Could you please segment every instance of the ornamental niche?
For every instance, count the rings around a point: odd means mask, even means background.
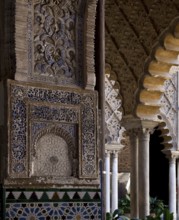
[[[11,109],[9,108],[8,118],[9,122],[9,147],[8,160],[9,162],[7,183],[17,183],[18,179],[23,179],[28,184],[30,179],[34,184],[43,181],[46,183],[69,184],[79,183],[88,184],[85,179],[90,180],[90,184],[97,184],[96,180],[98,176],[98,170],[97,131],[97,94],[93,91],[66,89],[58,87],[48,87],[36,86],[30,83],[21,83],[13,81],[9,81],[9,101],[11,104]],[[61,170],[62,163],[64,170]]]

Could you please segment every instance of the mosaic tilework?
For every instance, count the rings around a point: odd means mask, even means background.
[[[7,220],[46,220],[50,219],[67,220],[73,219],[74,220],[89,220],[93,219],[96,220],[101,219],[101,194],[99,190],[89,189],[76,189],[78,190],[70,189],[53,189],[48,190],[42,189],[35,190],[31,189],[26,190],[26,189],[19,190],[11,189],[6,189],[5,195],[6,203],[6,211],[5,215]]]
[[[54,219],[65,220],[92,220],[92,219],[96,220],[100,219],[100,207],[98,203],[93,203],[95,202],[89,203],[70,203],[67,202],[63,203],[28,203],[30,204],[22,203],[17,203],[7,204],[6,207],[6,219],[13,220],[24,220],[28,219],[33,220],[37,219],[42,220]]]
[[[49,191],[40,190],[36,191],[32,190],[6,190],[6,195],[5,193],[6,201],[9,202],[17,202],[17,201],[21,202],[23,201],[30,202],[49,201],[47,202],[56,201],[100,201],[101,197],[101,193],[99,191],[93,190],[86,191],[80,190],[79,191],[75,190],[47,190]]]

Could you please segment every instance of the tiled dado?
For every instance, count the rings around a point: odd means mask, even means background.
[[[96,220],[101,219],[101,202],[100,198],[101,196],[99,191],[95,190],[77,190],[79,191],[71,190],[46,190],[48,191],[42,190],[6,190],[5,196],[6,198],[6,220],[38,220],[58,219],[59,220],[89,220],[93,219]]]

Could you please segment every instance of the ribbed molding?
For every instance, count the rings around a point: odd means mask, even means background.
[[[96,12],[97,4],[98,0],[88,0],[86,6],[86,27],[85,46],[85,58],[86,56],[85,65],[85,70],[87,79],[86,80],[86,89],[94,89],[94,87],[96,83],[95,70],[94,65],[95,67],[94,52],[94,46],[95,32],[95,28]]]

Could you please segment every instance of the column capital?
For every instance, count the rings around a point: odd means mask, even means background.
[[[148,120],[143,120],[130,115],[131,116],[124,116],[122,122],[121,121],[122,126],[127,130],[125,131],[129,131],[129,133],[135,132],[140,133],[146,134],[151,133],[154,129],[159,123],[158,121]]]
[[[179,158],[179,151],[167,150],[165,150],[165,149],[161,151],[165,154],[166,158],[170,160],[170,162],[174,161]]]
[[[113,158],[117,158],[119,153],[119,151],[117,150],[113,150],[112,153]]]
[[[115,151],[117,151],[119,153],[125,146],[124,145],[114,144],[106,144],[105,147],[105,152],[110,152],[111,153]]]
[[[111,151],[106,149],[105,150],[105,155],[106,157],[110,157]]]

